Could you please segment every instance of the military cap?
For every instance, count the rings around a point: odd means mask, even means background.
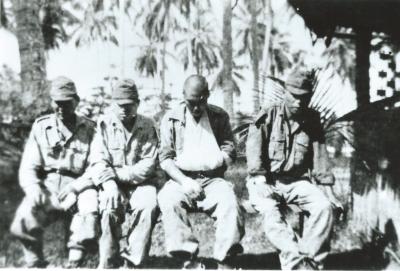
[[[285,83],[286,90],[290,92],[291,94],[296,95],[307,95],[312,93],[313,83],[314,78],[313,73],[314,72],[310,71],[296,69],[290,73]]]
[[[136,102],[139,100],[137,88],[134,81],[130,79],[123,79],[119,81],[118,81],[112,93],[112,100],[119,104],[127,104]]]
[[[74,82],[70,79],[66,77],[62,76],[60,76],[51,81],[51,85],[50,92],[50,96],[53,101],[66,101],[75,99],[79,99],[79,96],[77,95],[76,88]]]

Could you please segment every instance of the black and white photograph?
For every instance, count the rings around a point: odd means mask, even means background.
[[[400,0],[24,0],[0,0],[0,268],[97,269],[367,270],[400,270],[400,93]]]

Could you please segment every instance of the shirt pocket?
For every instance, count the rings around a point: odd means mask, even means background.
[[[280,161],[285,159],[285,138],[282,136],[278,136],[280,135],[276,136],[271,136],[271,138],[268,151],[269,157],[272,160]]]
[[[110,144],[109,147],[110,154],[112,159],[112,162],[113,166],[118,167],[123,166],[125,163],[125,150],[123,145],[118,143],[118,142],[113,143],[115,144]]]
[[[75,173],[79,173],[83,171],[84,170],[87,163],[89,148],[90,147],[86,144],[73,144],[73,145],[66,149],[66,156],[64,162],[65,160],[66,164],[62,166],[70,170]]]
[[[303,133],[298,135],[295,138],[295,144],[294,163],[296,165],[302,165],[309,154],[310,152],[310,137]]]

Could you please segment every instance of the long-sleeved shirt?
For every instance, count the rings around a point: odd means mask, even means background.
[[[55,114],[50,114],[39,118],[34,122],[28,139],[26,143],[19,170],[19,178],[21,187],[25,190],[29,185],[42,183],[43,179],[43,173],[51,172],[69,175],[80,176],[85,172],[89,163],[88,159],[90,152],[90,145],[95,132],[95,122],[80,116],[76,116],[76,122],[75,129],[71,131],[59,120]]]
[[[96,133],[93,140],[91,160],[92,167],[92,171],[95,172],[93,180],[96,186],[109,180],[114,180],[118,182],[118,177],[115,173],[117,168],[128,167],[132,179],[127,182],[140,183],[152,178],[156,173],[156,169],[158,141],[157,133],[152,120],[141,115],[137,115],[132,129],[129,133],[122,123],[111,110],[109,113],[99,118]],[[102,175],[105,171],[111,169],[114,175],[106,178]]]
[[[254,122],[250,127],[246,147],[246,152],[248,171],[249,175],[265,175],[270,173],[281,174],[296,177],[304,176],[313,168],[314,142],[324,143],[325,141],[323,130],[317,112],[308,109],[303,115],[300,121],[293,121],[291,125],[286,115],[285,104],[281,103],[262,110],[259,113]]]
[[[186,114],[190,114],[185,104],[181,103],[178,107],[167,113],[162,120],[160,130],[160,138],[161,140],[159,153],[160,164],[165,160],[170,159],[175,160],[178,154],[182,153],[184,145],[185,136]],[[229,115],[221,108],[208,104],[206,111],[209,119],[210,125],[218,145],[220,149],[230,160],[234,161],[236,157],[236,151],[229,119]]]

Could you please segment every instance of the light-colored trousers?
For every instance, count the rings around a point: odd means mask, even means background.
[[[58,194],[52,189],[47,187],[43,190],[46,195],[46,199],[44,205],[39,205],[34,202],[28,197],[24,197],[16,212],[15,217],[10,228],[11,233],[21,240],[24,250],[25,261],[29,266],[36,262],[44,260],[43,251],[43,235],[44,227],[52,222],[49,215],[53,211],[62,211],[60,204],[57,198]],[[96,241],[98,230],[98,204],[97,191],[93,189],[88,189],[78,195],[77,202],[78,212],[73,215],[70,227],[71,232],[68,244],[68,249],[76,249],[84,251],[86,249],[85,244],[89,241]]]
[[[158,200],[161,211],[165,234],[165,239],[167,251],[171,254],[175,252],[187,252],[195,256],[197,255],[199,243],[193,234],[188,215],[188,211],[198,211],[207,213],[216,220],[216,234],[213,257],[217,260],[223,261],[233,246],[238,245],[244,234],[244,224],[242,214],[232,184],[221,178],[207,179],[202,184],[205,195],[205,199],[201,201],[194,201],[188,198],[182,190],[181,185],[172,180],[168,181],[161,190],[158,196]]]
[[[120,199],[119,206],[115,209],[110,209],[106,207],[106,202],[107,195],[102,191],[99,192],[101,219],[101,227],[102,233],[99,242],[99,268],[115,268],[119,266],[119,260],[121,256],[135,265],[140,265],[149,252],[151,241],[151,235],[159,213],[157,206],[157,192],[155,186],[148,184],[129,188],[128,192],[120,186]],[[128,246],[125,251],[120,251],[120,247],[119,243],[121,238],[122,229],[121,228],[123,222],[127,211],[131,212],[131,216],[128,234]]]
[[[275,185],[255,182],[254,178],[249,177],[246,184],[248,189],[250,202],[263,216],[265,234],[270,241],[280,252],[280,260],[282,269],[287,270],[293,269],[304,257],[310,258],[322,265],[322,262],[328,254],[330,237],[334,218],[332,204],[324,194],[317,186],[306,180],[301,180],[293,182],[287,184],[277,181]],[[298,238],[290,225],[285,220],[279,206],[282,200],[287,204],[294,204],[309,215],[305,222],[302,238]]]

